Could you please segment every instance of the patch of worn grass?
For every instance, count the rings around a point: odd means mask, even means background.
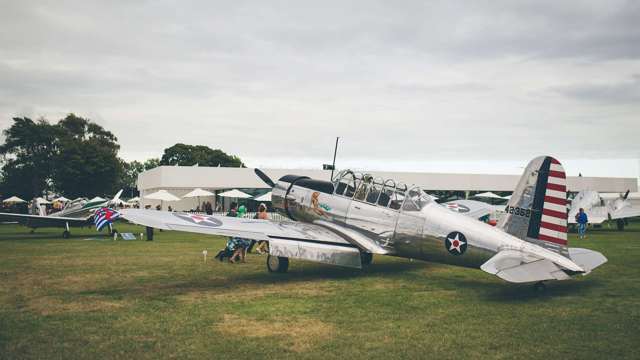
[[[635,224],[622,233],[604,228],[590,233],[586,241],[570,240],[572,245],[602,251],[610,261],[586,277],[549,284],[546,292],[534,292],[529,285],[511,285],[481,271],[389,257],[376,257],[372,266],[364,271],[346,269],[293,260],[288,274],[267,274],[263,256],[250,255],[246,264],[203,262],[202,249],[212,254],[224,244],[223,238],[175,232],[156,233],[156,241],[114,241],[96,235],[92,229],[76,230],[72,239],[62,240],[58,229],[40,229],[32,236],[22,227],[0,224],[0,358],[286,358],[504,358],[638,358],[640,311],[637,306],[640,293],[640,224]],[[141,233],[142,228],[120,224],[121,230]]]

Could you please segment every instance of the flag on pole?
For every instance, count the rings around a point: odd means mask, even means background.
[[[120,217],[120,213],[114,210],[109,208],[104,207],[97,210],[94,216],[94,222],[98,231],[100,231],[106,225],[110,224],[114,221]]]

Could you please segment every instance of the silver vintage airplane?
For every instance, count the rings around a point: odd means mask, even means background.
[[[432,200],[421,188],[388,180],[376,179],[347,170],[341,172],[330,182],[293,175],[284,176],[275,183],[265,174],[256,169],[257,175],[273,188],[272,197],[273,206],[292,220],[279,222],[264,220],[212,216],[133,209],[122,210],[122,216],[129,221],[152,228],[239,237],[270,242],[266,268],[271,272],[287,272],[290,258],[301,259],[342,266],[360,268],[371,263],[373,254],[397,256],[481,269],[510,282],[520,283],[570,279],[572,275],[587,274],[608,260],[596,251],[567,247],[566,179],[564,169],[553,157],[544,156],[533,159],[528,165],[507,206],[507,213],[495,227],[448,209]]]
[[[629,197],[631,196],[630,190],[623,194],[601,194],[596,191],[590,190],[583,190],[577,194],[571,202],[568,218],[570,224],[576,224],[576,216],[581,207],[587,215],[589,223],[594,224],[601,224],[607,220],[616,220],[617,230],[623,230],[625,224],[624,219],[640,216],[640,207],[634,205]]]
[[[6,213],[0,213],[0,222],[16,222],[24,226],[31,228],[33,233],[34,229],[45,227],[60,227],[65,229],[62,234],[63,238],[70,238],[70,227],[81,227],[93,225],[93,216],[96,210],[103,207],[107,207],[117,203],[122,193],[122,189],[110,200],[89,201],[83,198],[76,199],[70,202],[59,212],[48,215],[39,215]]]

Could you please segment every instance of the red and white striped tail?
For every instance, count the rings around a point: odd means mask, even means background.
[[[551,157],[547,157],[549,162],[549,168],[544,195],[544,202],[542,208],[542,214],[539,225],[538,239],[566,246],[567,244],[567,211],[566,188],[566,174],[560,162]]]
[[[505,231],[519,238],[539,245],[562,254],[568,257],[567,240],[567,218],[566,177],[565,172],[559,161],[549,156],[542,156],[532,160],[525,170],[506,208],[507,215],[503,216],[498,225]]]

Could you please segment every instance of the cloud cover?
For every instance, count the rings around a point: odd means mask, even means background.
[[[531,157],[544,153],[572,159],[604,159],[639,158],[640,62],[640,3],[631,1],[587,2],[406,1],[402,2],[208,1],[119,1],[105,2],[5,1],[0,18],[0,128],[6,128],[15,114],[56,119],[71,111],[92,118],[116,133],[122,146],[121,155],[130,160],[159,156],[163,148],[178,142],[209,145],[241,156],[252,165],[285,165],[289,162],[316,166],[331,159],[335,136],[343,137],[339,158],[350,163],[361,161],[379,169],[390,162],[409,170],[424,170],[431,160],[463,161],[489,159],[526,161]]]

